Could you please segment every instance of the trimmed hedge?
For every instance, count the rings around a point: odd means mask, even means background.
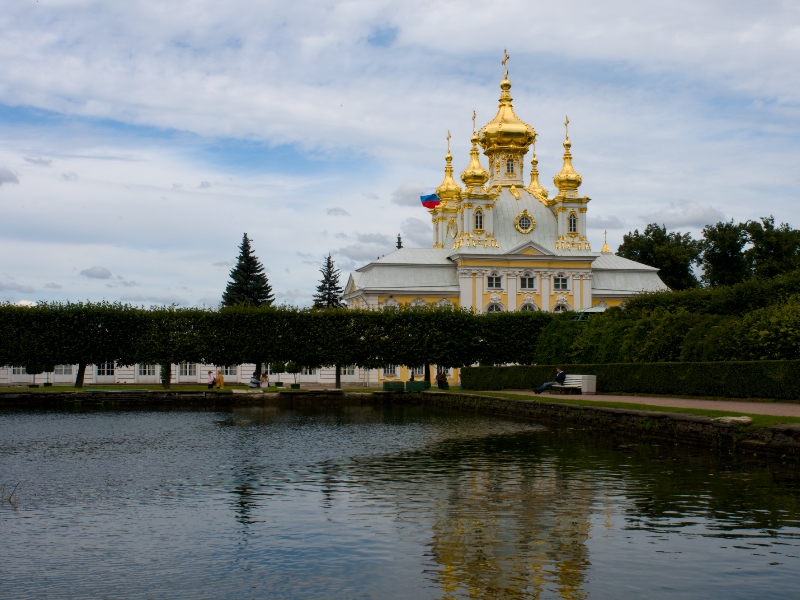
[[[602,364],[586,365],[562,365],[568,374],[592,374],[597,376],[597,393],[608,393],[614,392],[742,398],[771,398],[785,400],[800,400],[800,361],[749,361],[743,362],[651,363]],[[461,387],[465,390],[531,389],[546,381],[551,381],[555,375],[555,366],[532,366],[490,367],[474,367],[464,368],[461,373]]]

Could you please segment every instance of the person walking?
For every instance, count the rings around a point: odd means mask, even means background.
[[[561,366],[556,367],[557,372],[554,381],[545,382],[538,387],[533,390],[537,395],[548,389],[554,385],[563,385],[566,377],[566,373],[563,370]]]
[[[208,389],[212,389],[214,385],[215,381],[215,377],[214,372],[213,370],[209,370],[208,375],[208,382],[207,380],[208,385]]]
[[[218,370],[217,373],[215,380],[215,384],[216,388],[221,389],[224,385],[224,377],[222,371],[223,370]]]
[[[436,378],[437,385],[439,389],[445,389],[445,385],[447,382],[447,378],[442,369],[440,367],[437,371]]]

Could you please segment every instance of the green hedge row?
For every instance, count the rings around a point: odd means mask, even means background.
[[[786,400],[800,400],[800,361],[748,361],[743,362],[652,363],[602,364],[584,365],[580,364],[562,365],[568,374],[588,374],[597,376],[597,393],[611,393],[615,392],[653,394],[725,397],[740,398],[770,398]],[[531,389],[554,378],[556,366],[532,366],[490,367],[470,367],[461,371],[461,388],[467,390]]]

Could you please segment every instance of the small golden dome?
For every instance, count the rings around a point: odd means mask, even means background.
[[[546,201],[548,197],[548,191],[542,187],[539,181],[538,161],[535,150],[535,141],[534,143],[534,149],[531,161],[531,175],[530,173],[531,180],[529,185],[526,189],[535,197],[541,201]]]
[[[607,243],[607,230],[604,230],[604,243],[602,248],[601,249],[601,253],[611,253],[611,250]]]
[[[568,129],[567,131],[566,138],[563,144],[565,150],[563,160],[563,166],[561,171],[553,179],[554,183],[559,191],[558,196],[564,197],[565,196],[573,197],[577,196],[577,190],[582,182],[582,178],[574,169],[572,163],[572,156],[570,151],[571,145],[568,136]],[[568,118],[564,125],[568,127]]]
[[[436,189],[437,196],[443,201],[457,201],[461,199],[462,188],[457,184],[453,178],[452,156],[450,150],[450,133],[448,130],[448,148],[446,156],[445,176],[443,181]]]
[[[479,159],[479,152],[477,147],[478,137],[474,130],[471,139],[472,145],[470,162],[466,169],[461,174],[461,179],[464,184],[469,187],[481,187],[489,180],[489,174],[482,166]]]

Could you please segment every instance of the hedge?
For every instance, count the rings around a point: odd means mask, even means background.
[[[743,398],[771,398],[785,400],[800,400],[800,361],[743,361],[738,362],[654,363],[599,364],[589,365],[575,364],[562,366],[568,374],[589,374],[597,376],[597,393],[632,393]],[[468,367],[461,371],[461,388],[467,390],[531,389],[546,381],[551,381],[555,375],[555,365],[488,367]]]

